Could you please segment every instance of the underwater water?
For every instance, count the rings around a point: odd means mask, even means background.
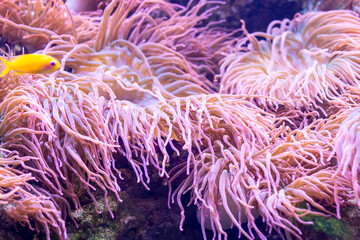
[[[48,1],[0,1],[0,45],[2,53],[0,91],[0,239],[230,239],[357,239],[360,234],[358,226],[360,201],[359,136],[360,21],[358,1],[237,0],[215,1],[115,0]]]

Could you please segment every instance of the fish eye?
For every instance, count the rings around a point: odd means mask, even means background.
[[[50,64],[51,66],[55,66],[56,65],[55,61],[51,61]]]

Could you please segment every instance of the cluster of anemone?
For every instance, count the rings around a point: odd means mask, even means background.
[[[70,11],[62,1],[0,1],[0,29],[5,41],[18,42],[30,51],[40,51],[61,60],[61,69],[49,75],[7,75],[0,81],[0,203],[8,218],[37,230],[44,228],[49,239],[52,230],[62,239],[68,239],[64,221],[72,208],[81,209],[79,192],[91,196],[97,209],[96,191],[101,192],[111,215],[107,200],[108,194],[114,194],[121,202],[119,181],[123,180],[116,163],[126,160],[134,171],[138,181],[147,189],[151,179],[150,168],[166,179],[169,187],[169,206],[176,201],[181,210],[180,230],[184,222],[185,210],[182,195],[190,193],[190,203],[197,206],[197,215],[205,238],[205,229],[212,229],[216,238],[227,237],[226,229],[235,226],[239,231],[239,237],[267,239],[267,233],[261,230],[254,219],[261,218],[271,232],[290,234],[300,239],[302,235],[297,223],[312,224],[302,219],[309,214],[340,217],[340,208],[350,203],[353,197],[360,207],[359,130],[359,65],[360,19],[354,11],[344,10],[298,14],[291,20],[273,21],[266,32],[248,33],[244,24],[241,38],[234,38],[232,33],[202,22],[208,18],[218,1],[201,1],[184,7],[161,0],[132,1],[128,0],[112,0],[103,11],[80,14]],[[173,153],[186,157],[174,165]],[[220,81],[220,89],[212,77],[216,74],[215,79]]]

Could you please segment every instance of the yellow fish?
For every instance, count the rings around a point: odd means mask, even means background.
[[[16,74],[21,74],[28,73],[32,74],[41,73],[50,73],[60,68],[60,62],[54,58],[50,56],[43,54],[23,54],[25,55],[20,55],[12,58],[8,61],[1,57],[0,58],[2,65],[2,69],[0,74],[0,78],[13,70]]]

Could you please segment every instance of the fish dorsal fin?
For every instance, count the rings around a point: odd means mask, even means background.
[[[1,68],[0,71],[0,77],[4,76],[5,75],[10,72],[11,69],[9,65],[9,62],[7,61],[2,57],[0,57]]]

